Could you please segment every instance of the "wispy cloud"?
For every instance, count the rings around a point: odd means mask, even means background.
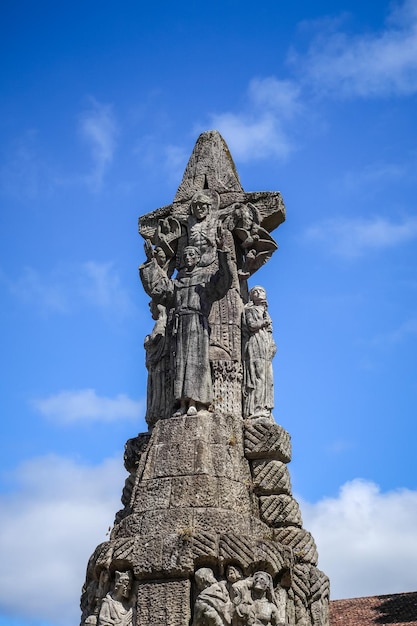
[[[10,292],[22,301],[37,309],[44,314],[59,313],[70,313],[82,306],[93,306],[105,311],[110,311],[120,316],[126,316],[133,310],[134,306],[128,292],[123,285],[117,271],[112,262],[104,262],[89,261],[82,263],[58,267],[52,270],[43,272],[31,267],[25,267],[19,277],[15,279],[10,278],[2,272],[0,276],[2,282],[6,284]]]
[[[374,194],[377,192],[383,192],[387,187],[399,182],[415,181],[416,177],[416,166],[415,159],[406,163],[380,162],[371,163],[360,169],[345,172],[342,176],[331,183],[332,188],[337,188],[349,193]]]
[[[244,109],[239,112],[226,112],[213,114],[209,117],[211,126],[219,130],[227,142],[235,158],[244,161],[266,158],[273,156],[285,159],[294,148],[293,142],[289,135],[289,122],[295,118],[302,110],[299,90],[295,83],[285,80],[279,80],[273,77],[253,79],[249,85]]]
[[[299,499],[303,515],[304,525],[314,536],[319,549],[319,566],[331,579],[332,599],[411,591],[415,591],[416,587],[415,563],[417,558],[417,491],[403,489],[382,493],[377,485],[371,482],[358,479],[345,484],[336,498],[325,498],[314,504],[307,503]]]
[[[106,531],[113,521],[115,512],[121,507],[119,499],[125,475],[121,459],[107,459],[96,467],[77,464],[69,459],[52,455],[25,462],[16,472],[8,492],[0,494],[0,552],[7,566],[0,570],[0,603],[3,613],[10,612],[14,617],[65,626],[78,623],[80,618],[79,601],[88,558],[98,544],[106,539]],[[22,603],[22,589],[25,599]]]
[[[90,147],[93,161],[93,169],[86,179],[94,191],[99,191],[102,186],[105,174],[113,159],[114,152],[116,147],[117,127],[113,112],[111,105],[105,105],[93,99],[91,108],[83,113],[80,119],[80,132],[82,137],[86,140]]]
[[[395,222],[383,217],[376,217],[367,219],[355,219],[341,218],[324,221],[308,229],[305,234],[306,240],[319,242],[325,250],[342,257],[351,258],[358,257],[368,252],[381,250],[398,246],[417,238],[417,217],[406,217],[401,221]]]
[[[325,27],[314,39],[307,54],[292,54],[291,61],[299,71],[303,81],[313,87],[319,95],[330,94],[337,97],[375,97],[411,95],[417,92],[417,6],[414,0],[407,0],[397,5],[387,17],[385,27],[378,32],[350,35],[344,33],[340,27],[336,29],[331,21],[324,22]]]
[[[45,417],[59,423],[68,424],[81,421],[97,421],[108,422],[127,419],[138,420],[144,412],[144,402],[133,400],[125,394],[120,394],[113,398],[98,395],[94,389],[79,390],[65,391],[32,401],[33,407]]]
[[[373,340],[373,344],[377,346],[387,346],[397,344],[417,336],[417,318],[410,318],[393,330],[389,332],[382,334],[377,335]]]
[[[54,187],[56,182],[56,176],[54,170],[42,151],[40,133],[35,129],[30,129],[14,139],[8,147],[7,152],[0,168],[0,190],[2,194],[25,200],[37,198],[41,194],[48,195]]]

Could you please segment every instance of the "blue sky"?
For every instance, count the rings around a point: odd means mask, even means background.
[[[1,354],[1,388],[0,549],[3,565],[0,575],[0,626],[69,626],[79,621],[78,601],[89,554],[105,538],[119,504],[125,473],[122,462],[124,441],[144,430],[145,378],[143,338],[153,325],[136,272],[145,255],[137,231],[137,217],[172,201],[199,132],[216,127],[227,141],[246,191],[281,190],[287,207],[287,221],[274,233],[280,249],[255,279],[267,289],[278,352],[274,362],[276,397],[274,416],[293,436],[293,460],[289,466],[295,495],[301,504],[304,523],[317,540],[321,567],[331,578],[333,598],[417,590],[417,481],[415,462],[417,378],[417,122],[417,0],[395,2],[342,0],[307,2],[213,0],[209,4],[185,1],[140,4],[136,2],[25,2],[3,3],[0,20],[2,53],[0,118]]]

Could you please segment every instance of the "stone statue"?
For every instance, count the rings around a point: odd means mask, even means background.
[[[250,203],[244,204],[236,202],[231,219],[229,223],[243,251],[244,260],[243,265],[238,272],[240,280],[247,278],[260,268],[271,256],[278,246],[267,230],[260,226],[260,220],[258,212],[254,206]]]
[[[130,572],[122,572],[116,571],[115,578],[114,589],[103,598],[98,619],[98,626],[135,626],[133,607],[130,606],[128,601],[131,593],[132,579]]]
[[[193,626],[230,626],[232,622],[232,610],[233,608],[225,580],[218,582],[214,576],[213,571],[209,568],[199,568],[195,574],[195,580],[197,588],[199,592],[195,603],[194,612]]]
[[[173,343],[172,347],[173,397],[177,410],[175,416],[186,414],[195,415],[201,408],[208,408],[212,400],[212,383],[209,356],[209,329],[208,318],[212,303],[225,295],[230,287],[232,278],[229,253],[222,249],[223,241],[219,232],[216,237],[216,247],[218,262],[218,269],[214,271],[200,265],[201,256],[200,249],[188,245],[183,252],[184,269],[180,270],[175,279],[170,279],[148,250],[148,260],[140,269],[140,276],[145,290],[157,304],[162,304],[173,311]]]
[[[158,420],[167,417],[167,407],[170,401],[169,344],[166,331],[167,329],[167,312],[164,306],[151,301],[149,305],[155,324],[151,333],[145,337],[144,345],[146,353],[146,366],[148,371],[147,394],[147,402],[146,421],[151,428]]]
[[[188,232],[188,245],[192,245],[198,249],[200,253],[200,266],[206,267],[212,264],[216,259],[216,237],[219,221],[212,215],[212,200],[208,195],[203,192],[197,192],[193,197],[190,206],[191,215],[188,218],[187,228]]]
[[[263,287],[255,286],[249,292],[250,301],[244,306],[243,321],[243,350],[244,370],[243,417],[269,417],[274,404],[274,394],[272,364],[272,359],[276,352],[276,347],[272,333],[272,322],[267,309],[266,293]]]
[[[258,286],[248,291],[247,279],[270,258],[278,247],[270,233],[285,220],[285,207],[278,191],[245,192],[227,146],[217,131],[208,131],[199,137],[173,201],[139,218],[139,231],[145,242],[146,259],[139,269],[142,284],[150,300],[153,328],[145,339],[148,378],[146,419],[149,429],[126,442],[125,467],[128,473],[122,495],[123,510],[118,511],[108,538],[97,546],[88,563],[81,599],[81,626],[328,626],[329,580],[317,567],[319,555],[312,535],[303,528],[299,506],[292,494],[288,466],[292,455],[290,434],[272,419],[273,397],[272,359],[276,351],[264,288]],[[272,583],[281,580],[275,591]]]
[[[267,572],[261,571],[257,571],[250,580],[250,598],[246,597],[242,598],[241,602],[236,604],[236,624],[243,626],[285,626],[285,622],[281,620],[278,608],[275,599],[272,578]]]

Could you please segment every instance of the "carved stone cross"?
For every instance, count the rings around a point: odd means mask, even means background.
[[[226,143],[217,131],[207,131],[200,135],[188,163],[181,183],[172,203],[139,218],[139,233],[146,239],[145,250],[149,261],[140,267],[141,278],[145,289],[152,298],[154,306],[162,301],[164,293],[158,295],[158,289],[167,290],[170,284],[163,277],[170,279],[175,270],[181,271],[184,267],[184,249],[191,246],[196,249],[201,285],[219,269],[218,240],[230,258],[230,283],[222,293],[212,298],[208,317],[209,331],[209,357],[214,393],[209,402],[222,411],[237,411],[241,405],[241,383],[242,377],[241,354],[241,323],[244,305],[248,300],[247,279],[267,261],[278,247],[269,232],[285,221],[285,208],[280,192],[245,192],[242,187],[233,161]],[[153,258],[155,263],[148,265]]]

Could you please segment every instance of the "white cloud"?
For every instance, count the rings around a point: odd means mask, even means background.
[[[94,389],[65,391],[32,401],[33,407],[44,416],[59,423],[72,423],[78,421],[98,421],[107,422],[126,419],[132,419],[137,420],[143,414],[143,402],[133,400],[124,394],[120,394],[113,398],[106,397],[97,395]]]
[[[0,495],[0,551],[5,565],[0,572],[0,604],[3,612],[9,612],[17,617],[46,620],[61,626],[77,623],[80,615],[78,606],[88,558],[98,544],[106,539],[106,532],[121,504],[119,499],[126,475],[120,459],[106,459],[100,466],[91,467],[54,455],[27,461],[15,472],[11,486],[15,490]],[[403,489],[382,493],[374,483],[358,479],[344,485],[337,497],[323,499],[313,505],[298,498],[302,509],[305,528],[312,533],[318,545],[320,557],[319,566],[331,579],[332,598],[347,597],[414,591],[417,587],[415,564],[417,557],[417,492]],[[25,598],[22,603],[22,588]]]
[[[98,544],[106,539],[106,531],[113,521],[115,512],[121,508],[120,496],[125,474],[121,460],[107,459],[101,465],[94,467],[79,465],[70,460],[53,455],[25,462],[16,472],[14,492],[0,495],[0,549],[3,565],[0,572],[0,604],[3,613],[8,612],[17,617],[35,620],[47,620],[57,625],[68,626],[78,623],[80,618],[79,603],[88,558]]]
[[[295,84],[289,81],[269,77],[262,79],[253,79],[249,84],[246,107],[239,113],[227,112],[210,115],[210,124],[223,135],[235,158],[244,161],[266,158],[273,156],[285,159],[294,148],[292,141],[287,134],[290,122],[302,109],[299,97],[299,90]]]
[[[105,174],[112,161],[116,145],[117,128],[111,105],[104,105],[92,99],[92,107],[81,116],[80,125],[80,132],[84,139],[89,143],[93,160],[93,170],[87,178],[87,181],[95,191],[100,191]]]
[[[336,255],[349,258],[358,257],[372,250],[376,251],[394,247],[410,241],[417,237],[417,218],[407,217],[398,222],[391,221],[385,217],[377,217],[366,219],[353,219],[341,218],[324,221],[308,229],[305,234],[307,240],[319,242],[324,249]]]
[[[417,588],[417,575],[415,565],[417,558],[417,492],[403,489],[382,493],[374,483],[358,479],[345,484],[336,498],[326,498],[313,505],[299,500],[303,514],[304,527],[312,533],[318,546],[319,554],[319,566],[330,578],[332,599],[415,591]]]
[[[388,17],[385,28],[377,33],[366,33],[359,35],[348,35],[339,30],[325,30],[314,40],[307,55],[293,55],[292,62],[299,67],[305,81],[313,86],[320,93],[330,93],[337,96],[377,97],[414,94],[417,90],[417,6],[414,0],[406,0],[403,4],[398,4]]]
[[[39,310],[43,313],[70,313],[81,305],[88,305],[109,311],[120,316],[127,315],[133,310],[134,306],[128,293],[124,288],[121,282],[120,277],[112,262],[103,262],[90,261],[79,264],[61,266],[44,273],[31,267],[24,267],[21,276],[14,280],[1,273],[1,280],[7,284],[10,291],[22,301]]]

